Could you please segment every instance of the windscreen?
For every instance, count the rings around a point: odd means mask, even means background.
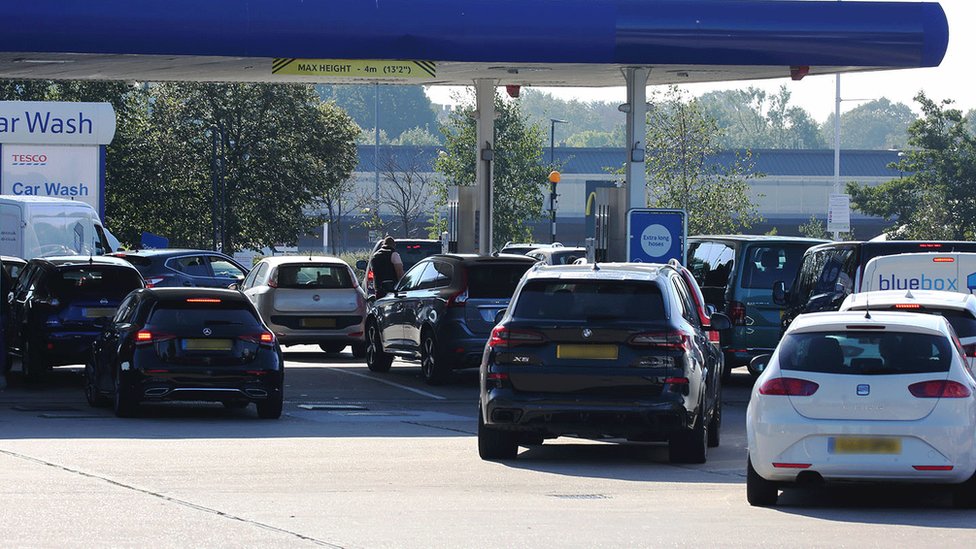
[[[405,271],[410,268],[421,260],[432,255],[441,253],[441,246],[440,242],[432,242],[428,243],[397,243],[397,251],[401,257]]]
[[[343,265],[323,264],[303,264],[283,265],[277,268],[277,280],[278,288],[295,289],[344,289],[353,287],[353,281],[349,269]]]
[[[955,350],[948,338],[926,334],[886,331],[839,331],[790,334],[783,339],[779,347],[779,365],[782,370],[790,370],[837,374],[871,375],[948,372]]]
[[[516,286],[525,272],[532,267],[533,263],[520,263],[516,264],[493,264],[473,265],[467,269],[468,290],[470,298],[509,299],[513,296]]]
[[[970,312],[958,310],[940,310],[936,311],[931,311],[944,317],[953,328],[959,338],[968,338],[976,336],[976,320]]]
[[[749,247],[745,255],[745,260],[743,264],[742,287],[747,288],[756,288],[770,290],[776,281],[784,281],[787,285],[791,284],[801,264],[803,255],[808,246],[801,244],[764,244]]]
[[[569,280],[536,280],[526,283],[519,295],[513,315],[517,319],[581,321],[603,320],[644,321],[666,318],[661,291],[656,284],[645,282],[631,282],[616,280],[573,281]]]
[[[238,302],[204,303],[170,302],[161,302],[155,307],[148,320],[148,324],[158,328],[195,330],[208,327],[225,326],[241,326],[250,328],[263,329],[261,324],[245,303]]]
[[[61,269],[50,279],[50,286],[51,294],[55,296],[82,298],[107,298],[120,300],[130,292],[143,286],[141,277],[138,272],[128,268],[94,265],[83,266]]]

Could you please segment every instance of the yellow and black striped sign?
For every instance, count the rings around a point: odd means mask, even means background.
[[[359,78],[409,78],[426,79],[436,77],[436,63],[429,61],[396,61],[374,60],[318,59],[286,58],[274,58],[272,65],[272,74],[281,75],[316,76],[325,76]]]

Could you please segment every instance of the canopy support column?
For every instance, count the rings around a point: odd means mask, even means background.
[[[493,163],[494,127],[495,116],[494,95],[497,82],[493,79],[475,79],[476,101],[476,182],[479,214],[477,252],[481,255],[490,255],[493,249],[492,234],[493,194],[492,169]]]
[[[627,209],[647,207],[646,190],[647,181],[645,169],[646,133],[646,116],[647,112],[646,97],[646,87],[651,68],[644,67],[631,67],[624,69],[627,92],[627,107],[622,109],[626,114],[626,146],[628,151],[625,166],[625,180],[627,192]],[[625,223],[626,217],[626,211],[620,219]]]

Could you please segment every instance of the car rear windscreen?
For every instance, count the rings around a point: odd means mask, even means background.
[[[104,298],[120,300],[130,292],[143,286],[142,279],[138,272],[132,269],[101,265],[87,265],[76,267],[60,269],[50,280],[50,288],[52,295],[63,297],[90,298]]]
[[[787,285],[791,284],[801,264],[803,255],[809,246],[805,244],[776,244],[751,245],[745,252],[742,276],[742,287],[771,290],[773,284],[777,281],[784,281]]]
[[[221,326],[241,326],[251,328],[263,329],[263,326],[245,303],[237,302],[203,303],[193,303],[174,301],[165,301],[157,304],[154,308],[148,320],[147,324],[157,328],[186,329],[190,330]]]
[[[442,252],[442,247],[441,242],[421,243],[406,243],[398,242],[396,250],[399,254],[403,263],[405,271],[423,259]]]
[[[353,280],[349,270],[343,265],[321,264],[304,264],[282,265],[277,268],[277,287],[289,289],[338,289],[353,288]]]
[[[780,369],[823,373],[865,375],[904,374],[944,372],[949,370],[955,348],[947,337],[916,333],[885,331],[839,331],[790,334],[783,338],[777,351]]]
[[[509,264],[499,263],[493,264],[472,265],[467,270],[468,293],[470,298],[505,299],[511,299],[516,288],[524,273],[533,266],[533,263],[525,263]]]
[[[513,316],[519,319],[583,321],[594,320],[609,320],[646,321],[666,318],[661,290],[656,284],[645,282],[629,282],[617,280],[605,280],[577,281],[561,280],[535,280],[526,283],[518,297]]]

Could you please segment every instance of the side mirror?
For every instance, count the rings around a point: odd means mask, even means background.
[[[380,287],[384,292],[389,293],[394,292],[395,284],[393,281],[385,280],[380,283]]]
[[[494,320],[494,324],[497,325],[500,323],[506,312],[506,309],[502,309],[496,313]]]
[[[775,281],[772,287],[773,297],[773,302],[778,305],[785,306],[788,302],[789,295],[788,294],[785,287],[785,282],[780,280],[781,281]]]
[[[368,267],[368,262],[365,260],[358,260],[355,265],[358,270],[366,271]]]
[[[709,329],[715,331],[722,331],[731,329],[732,325],[730,318],[723,313],[713,313],[710,318],[710,325]]]
[[[748,366],[748,370],[752,375],[757,376],[765,370],[771,358],[771,354],[763,354],[755,357],[751,360]]]

